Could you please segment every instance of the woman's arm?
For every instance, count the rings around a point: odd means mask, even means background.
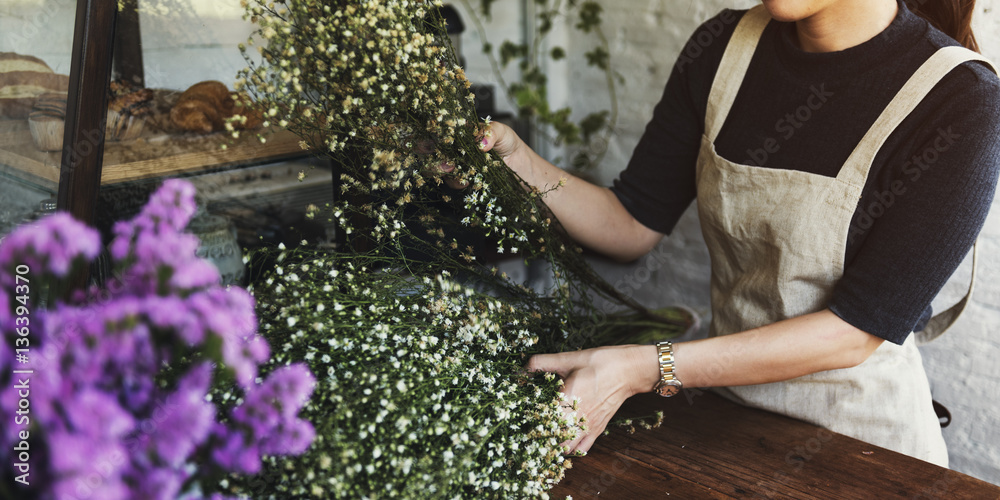
[[[821,371],[851,367],[862,363],[882,344],[882,339],[855,328],[827,309],[736,334],[674,344],[675,373],[685,387],[707,387],[749,385],[781,381]],[[657,349],[652,344],[603,347],[580,351],[532,356],[527,365],[528,370],[552,372],[563,377],[565,396],[580,398],[579,410],[587,419],[587,429],[566,447],[568,452],[587,451],[606,426],[625,399],[639,393],[650,392],[660,377]]]
[[[545,192],[544,200],[574,241],[596,251],[621,261],[630,261],[647,254],[664,235],[641,224],[629,213],[610,189],[599,187],[569,174],[545,160],[524,143],[508,126],[493,122],[484,140],[483,150],[492,150],[503,158],[506,164],[522,177],[529,185]]]

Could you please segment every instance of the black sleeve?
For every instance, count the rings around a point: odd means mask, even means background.
[[[709,92],[724,51],[744,11],[725,10],[699,27],[691,37],[675,63],[661,99],[654,109],[653,116],[634,151],[628,166],[614,182],[612,190],[634,218],[647,227],[668,235],[696,195],[695,174]]]
[[[983,226],[995,193],[1000,165],[1000,79],[977,63],[967,63],[948,75],[900,125],[894,133],[909,133],[913,136],[894,151],[880,151],[879,156],[888,155],[888,167],[876,178],[869,177],[859,208],[852,221],[850,238],[863,238],[856,253],[846,262],[844,276],[835,288],[830,305],[833,312],[857,328],[900,345],[913,329],[921,327],[930,304],[971,248]]]

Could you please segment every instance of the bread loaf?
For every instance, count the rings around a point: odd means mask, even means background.
[[[53,73],[49,66],[36,57],[18,54],[11,52],[1,52],[0,57],[0,117],[27,119],[38,96],[51,92],[68,92],[69,80],[68,76]]]

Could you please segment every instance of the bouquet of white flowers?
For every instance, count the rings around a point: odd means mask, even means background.
[[[423,0],[301,0],[282,3],[244,2],[247,17],[260,27],[243,49],[250,66],[240,73],[237,86],[252,96],[268,121],[299,134],[303,147],[329,156],[340,171],[341,194],[331,212],[351,239],[337,253],[280,253],[276,271],[256,284],[262,332],[276,348],[276,364],[305,361],[319,378],[314,398],[302,411],[318,430],[315,442],[302,457],[265,459],[265,471],[256,482],[227,481],[231,493],[278,498],[543,497],[569,465],[559,444],[570,439],[581,425],[555,376],[525,374],[521,368],[529,354],[599,344],[629,328],[654,325],[678,333],[693,320],[684,314],[652,314],[595,275],[544,205],[541,192],[526,185],[501,159],[481,150],[489,122],[476,116],[469,84],[451,49],[435,2]],[[556,283],[552,290],[540,295],[482,264],[481,255],[456,234],[475,233],[500,251],[549,262]],[[603,315],[591,302],[597,295],[632,308],[628,314]],[[467,183],[461,191],[443,187],[444,174]]]

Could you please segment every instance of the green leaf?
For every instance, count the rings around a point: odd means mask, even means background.
[[[557,61],[565,58],[566,54],[565,50],[561,47],[556,47],[551,48],[550,55],[553,60]]]
[[[522,80],[523,82],[540,87],[544,87],[547,83],[547,76],[538,67],[534,67],[524,73]]]
[[[579,122],[583,137],[583,142],[589,142],[592,135],[605,127],[609,113],[608,109],[601,111],[588,114],[584,119]]]
[[[547,121],[557,131],[557,143],[562,142],[569,144],[576,144],[580,142],[580,138],[579,129],[576,124],[572,123],[569,119],[571,113],[571,109],[567,107],[558,110],[551,115]]]
[[[570,164],[575,168],[581,170],[585,170],[590,168],[592,162],[589,156],[585,152],[581,151],[576,154]]]
[[[483,44],[483,51],[484,53],[488,53],[492,52],[493,48],[493,47],[492,43],[487,42]]]
[[[600,5],[593,1],[587,1],[581,5],[579,17],[579,21],[576,25],[576,28],[588,33],[593,29],[597,27],[601,24],[601,14],[603,10]]]
[[[522,117],[529,116],[538,116],[543,117],[548,115],[549,111],[548,104],[542,93],[536,88],[525,85],[512,85],[511,90],[519,109],[519,113]]]
[[[538,15],[540,23],[539,26],[539,30],[540,34],[545,34],[549,32],[552,28],[553,25],[552,18],[558,13],[553,11],[547,11],[541,13]]]
[[[509,63],[513,59],[526,57],[528,52],[527,46],[523,44],[516,44],[508,40],[506,40],[501,44],[499,52],[502,66],[506,67]]]
[[[603,70],[608,70],[609,64],[609,53],[602,47],[599,46],[585,54],[588,66],[596,66]]]
[[[481,0],[481,9],[483,13],[487,20],[490,20],[491,16],[491,5],[497,0]]]

